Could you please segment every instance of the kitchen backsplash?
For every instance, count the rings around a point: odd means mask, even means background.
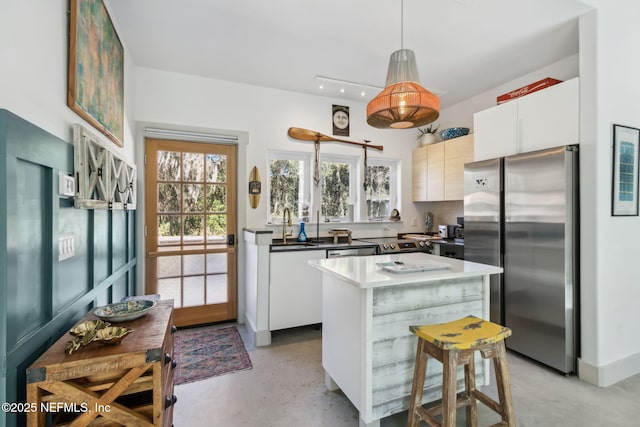
[[[395,236],[399,233],[410,232],[424,232],[427,212],[432,212],[434,217],[432,232],[437,232],[437,225],[442,224],[455,225],[457,222],[457,217],[464,216],[464,205],[462,200],[458,201],[426,202],[415,203],[419,213],[416,226],[411,226],[411,219],[403,216],[401,222],[395,222],[386,220],[382,222],[368,222],[368,221],[349,223],[337,223],[321,222],[320,227],[320,237],[325,237],[329,236],[329,230],[336,228],[347,228],[351,230],[353,238],[374,237],[391,237]],[[267,224],[265,229],[273,229],[274,233],[273,238],[280,238],[282,233],[282,222],[273,224]],[[315,221],[306,224],[306,233],[309,238],[315,238],[317,230]],[[293,224],[291,227],[287,226],[287,230],[291,230],[293,236],[297,236],[299,229],[299,224]]]
[[[319,230],[319,237],[330,237],[329,231],[333,229],[345,228],[352,231],[352,238],[379,237],[393,237],[398,235],[398,233],[423,231],[424,227],[424,218],[418,218],[418,227],[410,227],[410,219],[403,219],[399,222],[387,221],[379,222],[356,222],[352,223],[330,222],[321,222]],[[316,222],[306,223],[305,230],[308,238],[315,239],[317,231]],[[265,228],[273,230],[273,238],[276,239],[280,238],[282,234],[282,223],[278,224],[267,224]],[[286,229],[291,230],[294,238],[298,235],[300,225],[295,223],[291,226],[287,226]]]
[[[457,217],[464,216],[464,202],[461,200],[459,201],[426,202],[421,204],[420,209],[423,214],[422,223],[424,224],[427,212],[432,212],[434,218],[433,223],[432,232],[437,232],[437,225],[442,224],[448,224],[453,225],[457,223]]]

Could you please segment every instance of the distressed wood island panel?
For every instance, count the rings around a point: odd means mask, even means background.
[[[341,389],[359,411],[361,427],[378,427],[382,418],[407,409],[411,390],[417,340],[409,331],[409,326],[445,322],[469,315],[487,318],[489,305],[488,294],[489,275],[501,272],[502,268],[422,254],[404,254],[338,259],[313,260],[310,264],[323,271],[323,316],[322,361],[326,374],[327,387],[332,390]],[[382,272],[376,263],[399,261],[407,263],[443,262],[449,265],[447,269],[417,273],[399,274]],[[432,362],[428,367],[423,403],[438,399],[441,395],[441,365]],[[476,377],[479,384],[487,383],[488,363],[479,359],[476,363]],[[458,387],[463,385],[462,376]]]
[[[418,325],[439,323],[471,315],[483,316],[482,277],[477,277],[472,279],[458,279],[412,284],[401,287],[395,286],[373,289],[372,326],[372,413],[374,418],[380,419],[408,408],[414,370],[417,339],[409,330],[408,325]],[[423,396],[423,404],[441,398],[442,365],[438,363],[429,363]],[[484,382],[483,360],[477,357],[476,364],[476,377],[479,384]],[[464,384],[461,366],[459,370],[458,388],[462,391]]]

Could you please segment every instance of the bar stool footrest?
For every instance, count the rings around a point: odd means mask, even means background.
[[[442,414],[442,406],[441,401],[437,403],[431,403],[425,407],[419,408],[427,413],[432,416],[437,416]],[[457,395],[456,404],[456,410],[466,406],[470,405],[470,398],[466,391],[462,391]]]
[[[498,414],[503,415],[503,411],[499,403],[484,393],[476,389],[471,392],[475,398]]]

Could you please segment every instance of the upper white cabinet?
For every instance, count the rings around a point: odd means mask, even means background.
[[[579,143],[579,79],[575,78],[542,90],[474,114],[474,160],[477,161],[571,144]]]
[[[518,117],[517,100],[513,100],[497,106],[474,114],[474,135],[475,139],[474,148],[474,161],[506,156],[517,153],[517,123]]]

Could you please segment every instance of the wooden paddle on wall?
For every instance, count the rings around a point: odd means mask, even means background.
[[[345,140],[336,138],[314,131],[301,128],[293,127],[288,128],[288,135],[293,138],[307,141],[320,142],[331,142],[331,141],[344,143],[371,148],[381,151],[383,150],[383,146],[373,145]]]
[[[367,143],[370,141],[365,140],[365,143],[360,143],[331,137],[315,131],[294,127],[288,128],[288,135],[293,138],[296,139],[314,142],[315,159],[314,172],[314,177],[313,177],[315,185],[318,185],[320,181],[319,160],[319,148],[320,142],[337,142],[360,146],[364,148],[364,159],[365,165],[364,170],[366,175],[367,163],[367,148],[371,148],[382,151],[384,146],[371,145]],[[364,184],[365,191],[367,187],[366,177]]]

